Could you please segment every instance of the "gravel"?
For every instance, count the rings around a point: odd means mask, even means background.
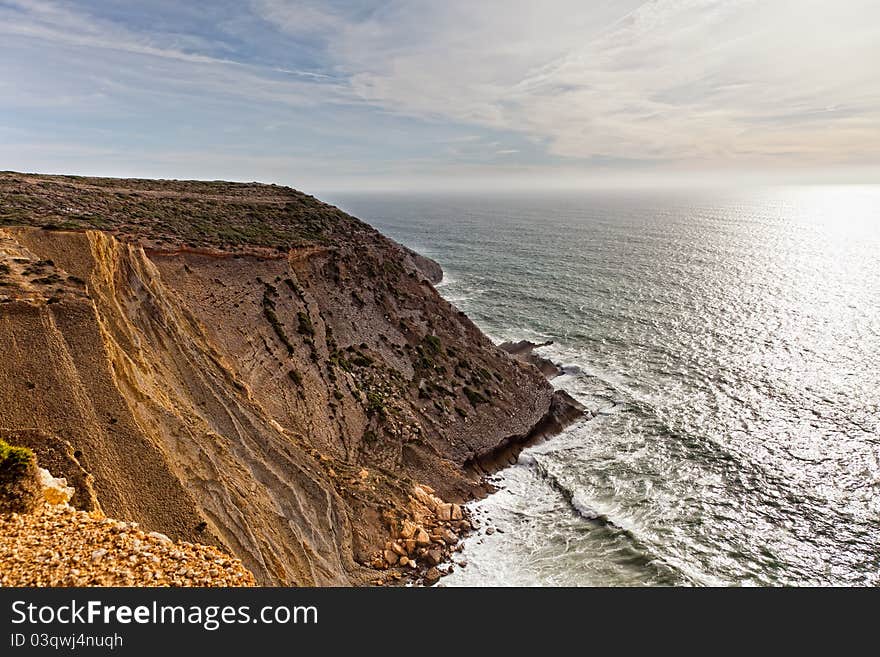
[[[213,547],[182,542],[175,543],[162,534],[141,531],[136,524],[104,518],[100,513],[80,511],[68,506],[46,504],[34,514],[0,514],[0,586],[195,586],[200,587],[255,586],[253,575],[236,559]]]

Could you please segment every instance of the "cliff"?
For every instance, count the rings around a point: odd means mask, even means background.
[[[364,583],[376,577],[377,558],[419,513],[418,491],[434,491],[436,502],[462,502],[483,490],[478,464],[506,446],[522,442],[545,421],[555,395],[536,368],[519,362],[491,343],[472,322],[438,295],[428,279],[439,280],[436,266],[337,209],[291,189],[268,185],[39,176],[0,172],[0,429],[31,432],[28,444],[41,459],[54,459],[53,474],[81,483],[71,504],[161,532],[176,540],[214,545],[240,558],[260,584],[343,585]]]

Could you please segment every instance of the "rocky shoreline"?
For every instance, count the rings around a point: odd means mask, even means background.
[[[252,586],[255,578],[239,561],[210,546],[173,541],[162,533],[140,529],[137,523],[107,519],[93,499],[89,477],[80,476],[81,468],[71,469],[65,449],[50,449],[51,441],[39,431],[5,432],[29,457],[14,477],[4,478],[4,508],[0,509],[0,584],[7,586]],[[452,558],[463,549],[463,539],[481,526],[464,505],[444,501],[431,486],[415,483],[399,521],[390,521],[391,535],[380,552],[376,553],[368,566],[381,573],[368,583],[379,586],[434,585],[457,567],[467,567],[466,560]],[[556,390],[546,413],[528,432],[511,437],[466,465],[475,478],[474,497],[482,497],[495,491],[487,477],[513,463],[524,448],[554,435],[589,412],[562,390]],[[39,466],[29,446],[39,449],[41,462],[75,477],[76,489]],[[518,342],[513,357],[541,358],[530,352],[539,345]],[[75,496],[91,510],[78,510],[69,504]]]
[[[549,380],[563,374],[563,368],[549,359],[534,353],[534,350],[538,348],[552,345],[554,341],[549,341],[539,344],[526,340],[522,340],[518,342],[505,342],[499,345],[499,348],[505,351],[517,360],[533,365]]]
[[[261,586],[358,586],[378,580],[434,579],[470,522],[461,505],[492,490],[484,473],[507,464],[523,446],[557,431],[580,411],[547,381],[552,368],[528,358],[526,343],[511,356],[433,288],[443,275],[438,264],[397,244],[356,218],[295,189],[253,183],[85,178],[0,172],[0,362],[0,435],[36,454],[40,463],[75,486],[74,508],[132,522],[184,542],[213,546],[240,559]]]
[[[405,519],[385,545],[385,549],[374,557],[371,567],[385,571],[384,575],[372,580],[374,586],[396,586],[406,584],[433,586],[457,567],[467,567],[466,559],[454,560],[453,556],[463,550],[463,539],[480,528],[480,522],[474,518],[466,506],[443,502],[431,487],[416,484],[411,500],[415,523]],[[553,437],[581,418],[592,419],[592,413],[563,390],[555,390],[547,413],[525,434],[512,436],[492,450],[466,464],[467,469],[477,476],[479,483],[475,488],[475,497],[479,499],[498,490],[489,480],[490,476],[515,463],[523,449]],[[562,368],[550,360],[533,353],[533,349],[553,343],[536,344],[526,340],[515,343],[504,343],[498,346],[517,359],[535,366],[549,380],[562,373]],[[493,527],[486,527],[486,534],[492,534],[497,530]]]
[[[459,504],[445,502],[437,496],[432,488],[424,485],[415,485],[411,499],[411,509],[413,520],[406,519],[401,522],[381,553],[376,555],[371,565],[374,569],[386,571],[370,583],[379,586],[417,583],[427,586],[435,585],[442,576],[449,574],[452,569],[451,559],[453,552],[461,549],[460,541],[473,527],[465,509]]]

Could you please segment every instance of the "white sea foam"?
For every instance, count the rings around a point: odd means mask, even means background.
[[[874,525],[878,501],[870,482],[880,479],[875,420],[880,385],[880,277],[874,264],[880,244],[876,221],[880,187],[789,189],[707,196],[666,194],[591,194],[576,198],[482,198],[476,215],[468,199],[366,201],[347,205],[405,244],[431,244],[431,255],[454,277],[441,290],[496,340],[555,341],[537,352],[563,365],[565,374],[552,382],[586,404],[598,417],[523,453],[518,464],[501,473],[502,491],[476,504],[505,532],[468,538],[464,554],[471,565],[450,579],[469,583],[572,584],[740,583],[745,584],[880,584],[880,573],[873,567],[880,544]],[[577,506],[602,514],[589,520],[577,512]],[[540,465],[553,477],[541,477]]]

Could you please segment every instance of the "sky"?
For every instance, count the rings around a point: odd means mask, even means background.
[[[0,169],[97,175],[265,181],[286,184],[314,193],[352,190],[541,189],[715,182],[880,182],[880,4],[874,0],[561,0],[526,1],[466,0],[303,0],[149,0],[0,0]]]

